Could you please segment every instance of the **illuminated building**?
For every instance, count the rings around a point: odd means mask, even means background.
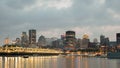
[[[7,45],[11,42],[10,41],[8,37],[4,39],[6,40],[4,41],[5,45]]]
[[[84,34],[83,37],[83,39],[88,39],[90,37],[86,34]]]
[[[88,47],[90,40],[89,42],[89,37],[86,33],[85,35],[83,35],[82,43],[80,47],[81,48],[88,48]]]
[[[35,29],[31,29],[30,31],[29,29],[29,44],[36,44],[36,30]]]

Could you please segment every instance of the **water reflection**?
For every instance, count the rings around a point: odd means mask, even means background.
[[[99,58],[92,58],[88,57],[72,56],[32,56],[28,58],[24,58],[20,56],[16,57],[0,57],[0,68],[119,68],[120,66],[120,61],[119,59],[115,59]]]

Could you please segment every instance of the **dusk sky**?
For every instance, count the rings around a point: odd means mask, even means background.
[[[111,41],[115,41],[116,37],[116,33],[119,33],[120,31],[120,4],[119,6],[120,0],[0,0],[0,44],[8,35],[13,41],[16,37],[20,37],[22,32],[24,31],[28,33],[28,30],[31,29],[36,29],[37,31],[37,37],[41,36],[39,35],[44,35],[44,36],[49,38],[52,37],[57,37],[59,38],[61,34],[65,34],[65,31],[69,30],[73,30],[76,31],[76,37],[78,38],[82,38],[83,34],[88,34],[91,41],[95,38],[99,39],[99,36],[102,34],[110,38]]]

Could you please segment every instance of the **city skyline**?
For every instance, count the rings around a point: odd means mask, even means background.
[[[74,37],[74,38],[78,40],[81,39],[85,39],[83,38],[89,39],[90,42],[94,42],[95,39],[95,41],[98,40],[96,41],[100,43],[100,41],[104,41],[105,40],[101,40],[101,36],[105,39],[107,39],[112,42],[117,42],[117,38],[117,34],[120,34],[118,33],[116,33],[116,38],[115,36],[116,40],[113,41],[109,40],[109,37],[107,37],[104,35],[103,34],[99,36],[99,40],[98,38],[95,38],[91,39],[88,34],[86,34],[80,35],[83,37],[76,37],[76,32],[72,30],[67,30],[67,31],[63,33],[66,33],[64,35],[62,34],[58,37],[47,37],[43,35],[36,36],[37,34],[37,30],[35,29],[29,29],[28,32],[21,32],[21,36],[17,37],[16,37],[13,39],[12,39],[8,36],[3,39],[2,44],[5,44],[6,39],[10,40],[9,41],[9,44],[13,43],[13,45],[18,38],[20,42],[21,40],[21,44],[23,40],[24,41],[28,42],[29,41],[30,42],[29,45],[31,42],[31,38],[33,40],[32,36],[30,35],[33,35],[34,39],[34,43],[37,42],[35,43],[39,42],[38,39],[39,41],[39,37],[44,36],[46,40],[47,39],[52,39],[56,40],[61,39],[61,41],[63,36],[66,37],[67,37],[66,32],[70,32],[68,31],[72,32],[75,32]],[[70,34],[70,36],[71,36],[71,35]],[[20,40],[20,38],[21,38],[21,39]]]
[[[119,10],[120,12],[119,3],[120,1],[118,0],[95,0],[90,0],[92,1],[86,0],[44,0],[25,0],[27,1],[21,0],[18,1],[14,0],[1,0],[0,3],[0,43],[7,37],[9,36],[12,40],[18,37],[20,37],[21,33],[22,32],[24,31],[28,33],[28,30],[31,29],[36,29],[37,31],[37,39],[40,35],[44,35],[44,36],[49,38],[52,37],[60,37],[60,35],[65,34],[65,31],[70,30],[72,30],[76,32],[76,37],[81,39],[84,34],[88,34],[91,40],[95,38],[99,39],[101,34],[105,35],[105,36],[110,38],[108,39],[115,41],[116,39],[116,33],[120,33],[120,15]]]

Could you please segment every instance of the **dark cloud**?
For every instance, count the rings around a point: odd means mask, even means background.
[[[59,7],[58,6],[54,7],[50,7],[50,5],[48,5],[50,1],[60,1],[56,3],[58,3],[62,0],[0,0],[0,31],[1,31],[0,35],[2,35],[5,33],[12,33],[10,34],[12,37],[12,34],[18,34],[15,36],[21,35],[17,33],[19,33],[23,31],[26,31],[33,28],[37,29],[38,31],[42,31],[52,29],[70,29],[76,27],[84,27],[89,26],[93,27],[96,26],[96,27],[108,25],[119,25],[119,21],[114,20],[112,16],[108,11],[108,9],[110,9],[116,12],[119,12],[120,9],[119,4],[119,0],[99,0],[71,0],[72,4],[70,7],[58,9],[55,7]],[[40,6],[41,3],[42,6]],[[40,1],[40,4],[39,3]]]

